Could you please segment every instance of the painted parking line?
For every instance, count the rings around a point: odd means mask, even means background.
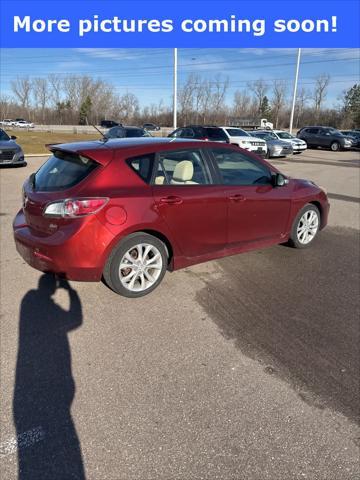
[[[45,432],[41,426],[39,426],[27,431],[22,433],[15,437],[12,437],[5,441],[0,444],[0,457],[2,457],[16,453],[17,450],[29,447],[45,439]]]

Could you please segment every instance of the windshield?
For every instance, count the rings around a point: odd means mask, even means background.
[[[229,135],[232,136],[250,136],[247,132],[241,129],[235,128],[227,128],[226,130]]]
[[[287,132],[277,132],[278,137],[282,139],[292,139],[295,137]]]
[[[334,128],[329,128],[325,131],[333,135],[338,135],[342,136],[342,133],[338,130]]]
[[[6,141],[10,140],[10,138],[7,134],[6,132],[1,129],[0,130],[0,141]]]
[[[257,137],[261,138],[265,140],[273,140],[275,136],[275,135],[268,133],[254,133],[253,135]]]

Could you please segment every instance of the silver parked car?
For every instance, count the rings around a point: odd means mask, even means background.
[[[266,141],[267,147],[267,154],[266,158],[277,157],[284,157],[288,156],[293,155],[293,149],[292,145],[288,142],[279,139],[274,135],[273,135],[271,131],[252,131],[251,134]]]
[[[306,150],[307,149],[307,145],[305,141],[299,138],[298,138],[286,131],[280,130],[272,130],[269,134],[272,134],[277,138],[291,144],[292,145],[294,154],[299,154]]]
[[[25,166],[24,154],[22,148],[15,142],[16,138],[15,136],[9,136],[4,130],[0,129],[0,165],[8,165]]]

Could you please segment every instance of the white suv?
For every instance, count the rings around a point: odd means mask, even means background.
[[[237,127],[225,126],[224,127],[220,127],[225,133],[228,138],[230,143],[257,154],[263,157],[265,157],[267,153],[267,145],[265,141],[259,138],[252,136],[244,130]]]
[[[307,144],[305,141],[298,138],[292,135],[288,132],[281,130],[272,130],[270,133],[275,135],[277,139],[278,139],[291,144],[293,148],[293,153],[295,154],[299,154],[303,152],[303,151],[307,149]]]

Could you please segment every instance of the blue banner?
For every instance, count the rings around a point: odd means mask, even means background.
[[[219,48],[223,47],[262,48],[316,47],[351,48],[360,47],[360,33],[359,28],[360,0],[301,0],[277,0],[271,1],[259,0],[245,1],[208,0],[204,1],[172,0],[135,1],[115,0],[0,0],[0,43],[3,48],[35,47],[62,48],[66,47],[103,48],[189,47]]]

